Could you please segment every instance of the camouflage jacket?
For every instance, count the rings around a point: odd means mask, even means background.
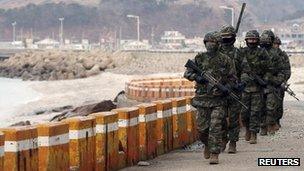
[[[287,82],[289,79],[291,75],[291,67],[290,63],[289,58],[285,51],[283,51],[279,48],[277,49],[280,57],[283,58],[283,67],[284,65],[283,71],[285,78],[284,82]]]
[[[242,65],[242,71],[241,78],[242,82],[245,82],[246,84],[245,92],[257,92],[262,90],[261,87],[254,78],[254,74],[262,79],[263,79],[264,75],[265,75],[266,71],[270,64],[270,60],[268,54],[265,49],[260,48],[258,47],[254,49],[253,49],[246,47],[240,50],[242,54],[243,58]]]
[[[233,62],[233,67],[235,71],[238,78],[239,79],[241,78],[242,66],[243,57],[239,49],[233,46],[227,47],[225,47],[221,46],[219,50],[222,53],[228,56]]]
[[[268,68],[264,77],[264,78],[267,82],[268,80],[269,86],[274,86],[276,87],[280,85],[284,82],[286,77],[284,71],[285,73],[284,69],[286,68],[284,62],[284,58],[280,56],[280,52],[278,49],[272,48],[268,50],[266,50],[270,58],[270,64]]]
[[[194,60],[197,66],[205,72],[207,72],[211,75],[216,79],[220,81],[220,83],[224,84],[228,83],[232,75],[235,74],[233,67],[232,61],[229,58],[229,57],[219,52],[218,52],[212,56],[206,53],[199,53],[199,54],[195,56]],[[222,105],[224,104],[224,99],[222,94],[219,89],[215,86],[211,86],[209,83],[203,84],[199,84],[197,82],[195,87],[196,89],[196,94],[192,101],[192,105],[195,107],[210,107]],[[189,68],[187,68],[184,74],[184,77],[190,80],[194,80],[196,76],[195,72]]]

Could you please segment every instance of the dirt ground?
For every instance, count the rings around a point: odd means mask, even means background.
[[[220,154],[220,165],[209,165],[209,161],[203,158],[203,151],[202,146],[194,145],[192,146],[191,150],[176,150],[164,155],[160,156],[153,160],[149,161],[150,166],[138,166],[122,169],[125,171],[156,171],[174,171],[181,170],[185,171],[224,170],[244,170],[248,171],[250,170],[254,171],[259,170],[304,170],[304,164],[303,166],[304,156],[304,102],[287,101],[285,104],[285,110],[284,117],[282,121],[282,127],[274,136],[258,136],[258,144],[252,145],[245,141],[243,135],[237,144],[238,153],[234,154],[228,154],[227,151]],[[302,162],[300,167],[295,166],[293,167],[270,167],[266,166],[262,167],[257,166],[257,162],[258,158],[264,158],[262,157],[275,158],[280,158],[289,157],[300,158],[301,162]]]

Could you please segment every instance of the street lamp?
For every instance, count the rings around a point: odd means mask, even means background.
[[[59,34],[60,40],[60,44],[63,45],[63,24],[64,18],[59,18],[60,24]]]
[[[13,42],[17,41],[16,40],[16,27],[17,23],[15,20],[12,24],[13,28]]]
[[[234,28],[234,8],[225,6],[220,6],[220,8],[225,9],[231,10],[231,14],[232,16],[231,20],[231,24]]]
[[[140,35],[139,28],[140,30],[139,26],[140,22],[139,20],[139,16],[133,15],[127,15],[127,17],[131,18],[135,18],[137,21],[137,38],[138,42],[140,39]]]

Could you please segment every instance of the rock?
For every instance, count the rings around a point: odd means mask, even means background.
[[[100,112],[107,111],[111,111],[111,110],[116,108],[116,105],[110,100],[105,100],[99,103],[95,103],[78,107],[74,108],[73,110],[67,111],[64,112],[52,118],[51,121],[58,121],[62,120],[66,118],[78,116],[86,116],[90,114]]]
[[[140,166],[150,166],[150,163],[145,161],[139,161],[137,165]]]
[[[85,69],[87,70],[91,70],[91,68],[93,68],[95,64],[94,63],[92,60],[88,59],[84,59],[83,62],[83,64],[82,64]]]
[[[87,71],[87,76],[91,76],[96,75],[100,73],[100,69],[98,64],[94,65],[94,66],[91,70]]]
[[[30,121],[26,120],[28,121],[22,121],[11,125],[9,125],[13,127],[14,126],[24,126],[31,125]]]

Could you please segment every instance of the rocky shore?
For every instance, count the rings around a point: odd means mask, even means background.
[[[29,51],[18,53],[6,60],[0,63],[0,77],[15,78],[21,78],[24,80],[63,80],[72,79],[83,78],[91,76],[98,74],[106,69],[114,68],[113,55],[111,52],[101,51],[93,51],[85,52],[69,51],[48,50],[44,51]]]

